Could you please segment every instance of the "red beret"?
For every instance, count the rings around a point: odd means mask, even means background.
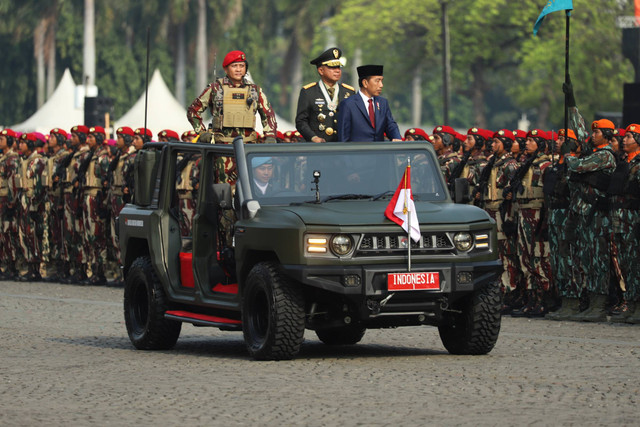
[[[161,137],[173,138],[177,140],[180,140],[180,137],[177,132],[174,131],[169,129],[166,129],[159,132],[158,135],[159,139]]]
[[[513,141],[515,141],[515,137],[512,131],[507,129],[504,129],[497,131],[493,134],[493,138],[501,138],[505,137],[512,140]]]
[[[492,138],[494,134],[494,132],[489,130],[473,127],[468,130],[467,135],[477,135],[482,137],[488,140]]]
[[[287,131],[284,133],[284,137],[287,138],[291,138],[293,135],[293,131]]]
[[[89,128],[83,125],[76,125],[78,126],[74,126],[71,130],[71,133],[80,133],[85,134],[85,135],[89,133]]]
[[[100,126],[90,127],[89,132],[91,134],[101,134],[105,135],[106,133],[104,128]]]
[[[449,126],[438,126],[436,127],[435,127],[432,133],[432,134],[443,133],[447,133],[455,137],[457,132],[451,127]]]
[[[568,129],[567,134],[568,134],[568,138],[573,138],[571,139],[577,140],[575,133],[572,129]],[[561,129],[558,131],[558,135],[561,136],[565,136],[565,129]]]
[[[119,127],[116,132],[116,135],[125,135],[134,136],[134,131],[130,127],[124,126],[123,127]]]
[[[12,137],[16,138],[17,136],[16,132],[11,129],[8,128],[3,130],[0,133],[0,135],[5,136]]]
[[[614,131],[614,135],[618,135],[624,137],[626,133],[626,130],[622,128],[618,129],[615,129]]]
[[[603,129],[615,129],[615,126],[612,121],[611,121],[607,119],[599,119],[601,120],[594,121],[591,126],[592,130],[594,130],[598,128]]]
[[[55,128],[50,131],[50,134],[57,134],[61,135],[65,138],[68,138],[68,135],[66,131],[62,129],[58,128]]]
[[[523,131],[524,130],[516,129],[518,130],[514,130],[513,133],[515,138],[521,138],[526,139],[527,137],[527,132]]]
[[[243,52],[238,50],[235,50],[230,52],[226,55],[222,64],[223,68],[226,67],[232,63],[237,62],[246,62],[246,56]]]
[[[428,135],[423,129],[419,128],[410,128],[405,132],[404,136],[405,138],[410,135],[417,135],[421,136],[426,140],[430,139]]]
[[[455,136],[459,141],[464,142],[466,139],[466,135],[464,135],[460,133],[456,132]]]
[[[278,131],[276,133],[276,137],[279,139],[284,139],[285,137],[285,136],[282,132]]]
[[[25,141],[27,140],[32,141],[36,141],[37,139],[35,134],[33,133],[23,133],[21,137],[21,139]]]
[[[151,138],[152,136],[152,131],[146,128],[137,128],[134,133],[136,134],[134,135],[146,135]]]
[[[539,129],[532,129],[534,130],[530,130],[527,134],[527,138],[532,137],[537,137],[547,140],[545,139],[549,139],[548,133],[544,131]]]
[[[181,138],[183,140],[190,136],[193,137],[197,136],[197,133],[193,130],[189,130],[184,132],[183,131]]]

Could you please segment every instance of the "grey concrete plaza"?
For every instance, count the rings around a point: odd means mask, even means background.
[[[500,337],[494,350],[488,356],[464,357],[449,355],[442,347],[436,328],[418,327],[368,331],[360,344],[346,347],[323,346],[312,331],[307,331],[301,353],[293,361],[255,362],[246,353],[241,333],[183,325],[181,339],[172,351],[152,352],[136,351],[129,342],[123,320],[122,289],[87,287],[53,284],[0,282],[0,426],[167,425],[194,426],[357,426],[478,425],[640,425],[640,326],[578,323],[504,318]]]

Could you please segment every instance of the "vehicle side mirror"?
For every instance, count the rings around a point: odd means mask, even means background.
[[[256,200],[246,200],[243,204],[242,208],[243,210],[243,218],[247,218],[251,219],[254,218],[260,209],[261,208],[260,203]]]
[[[454,199],[455,203],[462,204],[466,204],[470,201],[469,192],[469,184],[467,178],[456,178],[454,182]]]

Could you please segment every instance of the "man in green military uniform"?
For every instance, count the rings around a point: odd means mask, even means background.
[[[306,141],[315,142],[337,142],[337,113],[340,102],[350,96],[355,94],[355,88],[346,84],[337,84],[342,75],[342,67],[347,63],[339,48],[335,47],[327,50],[309,63],[317,67],[317,71],[320,76],[320,80],[306,85],[301,89],[298,101],[297,112],[295,121],[297,129]]]
[[[267,143],[275,143],[277,125],[275,113],[272,108],[261,88],[247,79],[248,62],[245,54],[241,51],[231,51],[224,57],[223,66],[226,76],[210,84],[192,103],[188,109],[187,116],[195,131],[200,134],[199,142],[208,143],[212,142],[230,144],[236,136],[242,136],[245,143],[255,143],[257,139],[255,128],[255,115],[257,111],[260,115]],[[202,119],[202,114],[208,107],[212,115],[212,132],[207,131]]]
[[[595,148],[589,149],[583,144],[581,157],[566,157],[567,169],[571,174],[569,183],[573,186],[571,207],[577,219],[576,224],[578,244],[574,260],[577,267],[577,283],[581,284],[588,293],[588,298],[584,299],[581,312],[570,318],[574,320],[591,321],[602,321],[606,319],[607,296],[609,292],[611,222],[606,192],[609,186],[611,176],[616,166],[616,161],[609,142],[613,137],[614,124],[610,120],[603,119],[592,122],[592,141]]]

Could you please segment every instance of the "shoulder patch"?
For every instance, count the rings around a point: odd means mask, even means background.
[[[351,90],[355,92],[355,91],[354,87],[351,86],[347,84],[343,83],[342,82],[342,86],[346,88],[347,89]]]
[[[303,85],[303,89],[305,89],[305,90],[310,88],[318,84],[316,83],[318,82],[312,82],[314,83],[310,83],[304,86]]]

